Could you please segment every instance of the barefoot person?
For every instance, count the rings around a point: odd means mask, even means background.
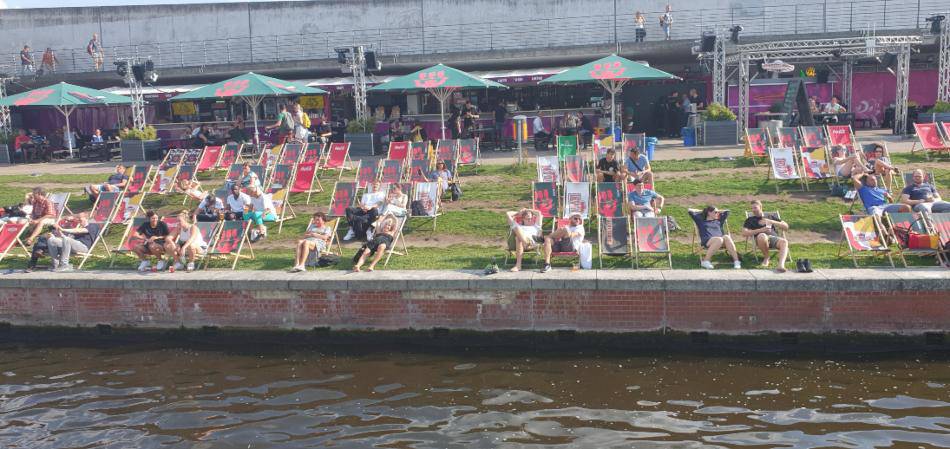
[[[582,215],[578,212],[571,215],[569,225],[557,229],[544,238],[543,252],[545,260],[544,266],[539,272],[545,273],[551,270],[550,260],[553,252],[575,252],[583,241],[585,234]]]
[[[762,209],[762,202],[754,199],[751,203],[751,214],[743,223],[742,236],[754,238],[757,248],[763,253],[763,260],[761,267],[768,268],[770,264],[770,249],[777,250],[779,259],[776,272],[783,273],[787,271],[785,266],[788,253],[788,241],[779,235],[779,231],[786,232],[789,227],[787,223],[772,215],[766,216]]]
[[[362,266],[365,262],[368,256],[373,255],[375,256],[366,271],[374,271],[376,265],[385,253],[394,243],[395,236],[397,225],[397,218],[391,214],[383,217],[377,225],[375,234],[372,239],[365,244],[357,253],[359,257],[354,267],[354,272],[360,272]]]
[[[316,252],[316,258],[327,249],[332,236],[332,230],[326,223],[327,217],[325,213],[321,212],[315,212],[312,216],[312,220],[305,233],[303,238],[297,241],[297,245],[295,259],[295,264],[290,272],[301,272],[306,271],[306,262],[311,252]]]
[[[515,240],[516,260],[515,264],[511,269],[512,273],[520,271],[524,252],[526,250],[531,250],[537,247],[537,245],[543,242],[541,228],[541,222],[542,216],[540,211],[524,208],[516,212],[512,211],[507,212],[508,222]]]

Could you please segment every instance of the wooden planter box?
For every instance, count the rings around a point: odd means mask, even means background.
[[[700,125],[699,129],[701,129],[702,139],[701,144],[705,146],[714,145],[738,145],[738,140],[737,121],[703,121]]]
[[[351,143],[350,150],[350,156],[373,156],[375,147],[374,142],[374,133],[346,133],[344,136],[344,140]]]
[[[0,165],[8,165],[12,164],[12,155],[8,145],[4,144],[0,144]]]
[[[142,141],[138,140],[127,140],[120,142],[121,156],[123,162],[136,162],[160,160],[162,151],[160,138],[157,140]]]

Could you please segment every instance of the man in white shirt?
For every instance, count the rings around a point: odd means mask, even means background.
[[[547,132],[545,128],[542,120],[539,116],[535,116],[532,123],[533,133],[535,141],[535,148],[538,149],[543,143],[543,146],[539,149],[547,149],[548,142],[550,138],[550,133]]]
[[[238,183],[231,186],[231,195],[228,195],[226,200],[227,206],[225,217],[226,220],[241,220],[246,209],[249,209],[251,205],[251,198],[246,194],[241,191],[241,187]]]
[[[524,251],[536,249],[538,244],[544,241],[541,236],[542,231],[541,227],[542,215],[540,211],[531,209],[524,208],[518,211],[510,211],[506,213],[512,236],[514,240],[516,259],[515,264],[511,269],[512,273],[520,271],[523,258]]]
[[[348,207],[345,212],[346,219],[350,226],[348,233],[343,237],[345,241],[352,240],[358,238],[365,240],[367,231],[371,223],[374,223],[379,215],[380,208],[385,202],[387,192],[381,188],[381,183],[375,180],[372,184],[372,189],[368,189],[361,198],[359,205]]]
[[[551,270],[550,260],[553,252],[575,252],[583,241],[585,236],[585,232],[582,215],[576,212],[570,216],[570,222],[567,226],[559,228],[546,237],[545,236],[543,251],[545,259],[545,263],[540,272],[545,273]]]

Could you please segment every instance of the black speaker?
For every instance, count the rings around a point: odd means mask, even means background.
[[[366,69],[370,71],[375,71],[380,69],[381,65],[378,60],[374,51],[369,51],[364,54],[365,59]]]
[[[830,72],[826,69],[821,69],[823,70],[818,70],[816,73],[816,81],[819,83],[827,83],[829,78]]]
[[[898,56],[895,54],[890,53],[886,53],[880,57],[880,61],[881,65],[885,68],[896,68],[897,64],[897,60]]]
[[[132,65],[132,71],[135,79],[140,83],[145,81],[145,66],[140,64]]]
[[[714,32],[704,32],[701,36],[701,52],[712,52],[715,50],[715,46],[716,36]]]

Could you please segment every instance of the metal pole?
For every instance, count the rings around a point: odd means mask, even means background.
[[[907,133],[909,80],[910,62],[910,44],[901,44],[898,56],[896,95],[894,130],[894,135],[904,135]]]
[[[737,122],[737,132],[748,126],[749,121],[749,86],[750,82],[749,75],[749,58],[746,53],[740,54],[739,63],[738,103],[739,115]]]
[[[422,54],[426,54],[426,44],[425,15],[424,4],[425,0],[420,0],[420,14],[421,24],[422,46]]]
[[[614,41],[615,45],[619,42],[618,39],[617,16],[617,0],[613,0],[613,21]]]
[[[726,77],[725,73],[726,69],[725,38],[722,28],[717,28],[715,32],[716,36],[713,59],[713,101],[725,106]]]
[[[948,18],[941,23],[941,32],[938,39],[939,49],[938,72],[938,82],[937,99],[946,102],[950,102],[950,21],[950,14],[944,13]]]
[[[842,86],[842,95],[844,103],[848,105],[849,110],[853,105],[853,60],[847,58],[843,63]]]
[[[180,40],[179,43],[179,49],[180,63],[180,67],[184,67],[184,61],[183,48],[183,44]]]

